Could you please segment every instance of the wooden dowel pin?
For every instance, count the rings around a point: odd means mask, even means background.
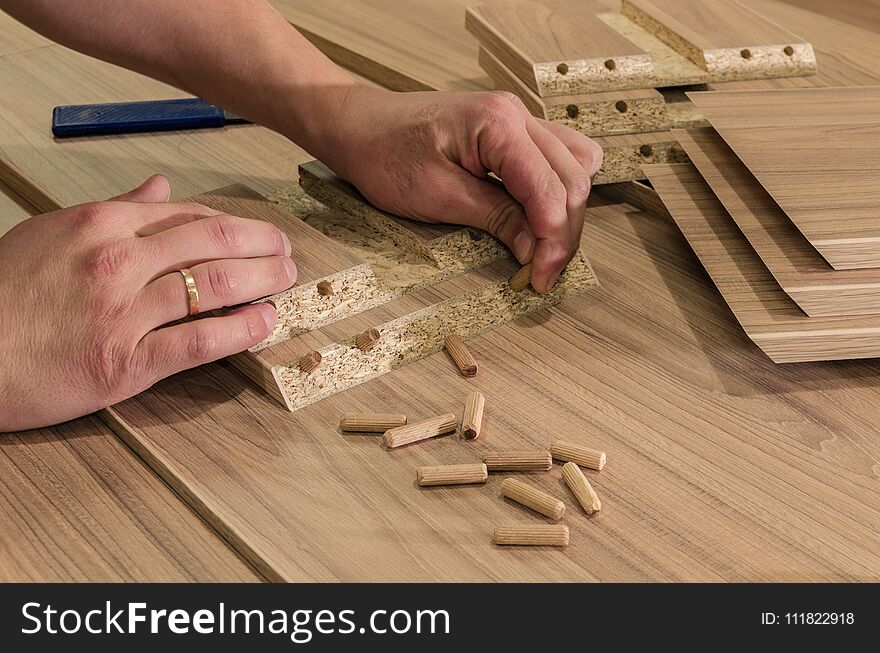
[[[476,391],[469,394],[465,404],[462,421],[462,433],[465,439],[472,440],[479,438],[481,432],[485,400],[483,393]]]
[[[334,293],[333,288],[331,282],[326,280],[318,282],[316,287],[317,291],[320,296],[332,296]]]
[[[584,511],[591,515],[600,510],[601,510],[601,501],[579,466],[572,462],[566,462],[562,468],[562,477],[566,484],[572,492]]]
[[[374,328],[371,328],[358,335],[355,340],[355,344],[361,351],[366,352],[371,350],[376,345],[380,338],[380,334],[378,330]]]
[[[298,366],[301,371],[306,374],[312,373],[321,364],[322,356],[317,350],[305,355],[299,359]]]
[[[490,472],[503,471],[547,471],[551,469],[552,459],[549,451],[505,451],[501,452],[490,452],[484,455],[483,461]]]
[[[569,527],[561,524],[553,525],[535,525],[517,524],[515,525],[504,525],[496,527],[494,534],[494,540],[497,545],[554,546],[569,546]]]
[[[455,431],[457,424],[456,415],[450,413],[387,430],[384,435],[384,442],[387,448],[393,448],[445,434]]]
[[[557,521],[565,514],[565,506],[562,501],[522,481],[512,478],[506,478],[501,485],[501,495]]]
[[[565,462],[572,462],[583,467],[596,470],[602,470],[606,463],[606,453],[577,444],[559,440],[552,442],[551,449],[552,458]]]
[[[457,334],[450,334],[445,337],[444,347],[460,371],[463,376],[470,377],[475,376],[478,370],[476,361],[461,339]]]
[[[511,289],[516,292],[522,291],[524,289],[530,284],[531,278],[532,264],[528,263],[515,273],[509,280],[508,284]]]
[[[352,413],[343,415],[340,421],[340,430],[350,432],[372,432],[383,433],[390,429],[402,426],[407,424],[407,416],[403,414],[385,413]]]
[[[417,471],[417,478],[419,486],[457,485],[462,484],[485,483],[488,477],[488,473],[485,465],[481,463],[474,464],[461,464],[419,467]]]

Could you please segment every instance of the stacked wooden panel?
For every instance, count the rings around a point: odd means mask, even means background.
[[[880,132],[880,87],[834,88],[694,93],[690,96],[714,127],[674,132],[694,164],[648,168],[649,178],[747,333],[777,363],[874,357],[880,354],[880,159],[876,146]]]
[[[642,177],[641,164],[686,161],[685,156],[668,129],[702,126],[706,122],[682,92],[711,82],[807,75],[817,70],[811,45],[735,0],[624,0],[620,13],[608,13],[604,4],[590,0],[543,0],[536,2],[517,0],[470,7],[466,15],[466,28],[480,41],[479,64],[499,89],[516,93],[534,115],[564,124],[600,139],[604,149],[611,154],[595,183],[613,182]],[[611,135],[623,136],[632,147],[630,151],[619,150]]]

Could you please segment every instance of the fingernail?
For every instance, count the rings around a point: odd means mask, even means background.
[[[296,278],[297,273],[297,269],[295,264],[292,259],[286,256],[282,260],[282,264],[285,270],[288,279],[293,280]]]
[[[546,286],[545,292],[549,292],[554,286],[557,282],[560,276],[560,270],[551,275],[548,279]]]
[[[531,260],[535,244],[535,239],[529,231],[523,229],[515,238],[513,244],[513,252],[520,264],[524,264]]]
[[[255,305],[259,307],[259,308],[266,327],[268,331],[271,331],[274,327],[277,320],[277,311],[274,305],[268,302],[262,302]]]
[[[284,245],[284,252],[285,256],[290,256],[292,252],[292,247],[289,238],[286,233],[282,232],[282,236]]]

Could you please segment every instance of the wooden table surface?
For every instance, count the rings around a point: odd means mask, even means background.
[[[593,207],[583,246],[603,287],[480,337],[472,343],[484,368],[471,383],[456,376],[441,353],[297,413],[287,413],[226,364],[211,365],[173,378],[115,409],[125,420],[124,445],[94,418],[0,439],[0,579],[197,580],[280,578],[311,580],[876,580],[880,577],[880,482],[880,369],[875,361],[776,367],[747,340],[674,224],[624,204]],[[172,97],[168,88],[66,51],[12,26],[0,13],[0,84],[18,91],[0,96],[0,158],[27,174],[33,197],[72,203],[123,192],[154,171],[167,172],[179,197],[240,181],[262,192],[291,184],[304,152],[257,127],[56,143],[48,136],[48,112],[55,103]],[[566,551],[500,549],[490,544],[492,526],[499,520],[540,521],[498,496],[498,476],[483,488],[421,490],[414,485],[414,466],[475,455],[464,443],[441,440],[389,454],[371,437],[342,437],[334,419],[346,407],[389,404],[418,414],[452,408],[472,385],[487,392],[487,431],[479,448],[544,445],[559,434],[606,448],[610,463],[592,478],[605,506],[594,520],[578,513],[554,471],[535,481],[567,502],[573,543]],[[367,323],[369,313],[316,336],[338,338]],[[6,222],[18,220],[22,212],[0,203]]]

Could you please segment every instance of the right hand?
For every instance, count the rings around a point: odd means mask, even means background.
[[[0,432],[46,426],[90,413],[137,394],[164,377],[241,351],[263,340],[273,328],[278,315],[270,303],[250,304],[222,317],[210,317],[167,326],[187,316],[188,300],[181,268],[190,267],[199,291],[201,312],[248,302],[289,288],[297,280],[289,239],[270,223],[230,216],[197,204],[168,203],[170,188],[165,178],[156,175],[130,193],[108,201],[84,204],[27,219],[0,239]]]

